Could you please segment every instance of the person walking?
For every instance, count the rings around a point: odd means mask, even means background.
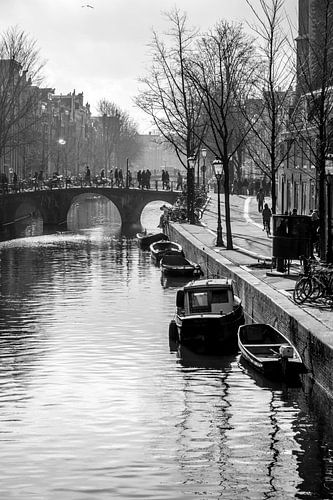
[[[163,168],[161,176],[162,184],[162,189],[163,191],[166,187],[166,176],[165,171]]]
[[[272,214],[271,209],[269,208],[267,203],[266,202],[262,211],[263,226],[263,230],[266,230],[268,237],[271,233],[270,230],[270,226]]]
[[[258,212],[261,213],[263,209],[263,207],[265,196],[262,188],[260,188],[258,192],[256,197],[258,204]]]
[[[146,185],[147,189],[150,189],[150,185],[151,173],[149,169],[147,169],[146,172]]]
[[[106,170],[102,169],[100,174],[100,178],[101,184],[105,184],[106,183],[105,172],[105,171]]]
[[[169,173],[166,169],[165,171],[165,185],[167,190],[171,189],[170,188],[170,180]]]
[[[119,175],[118,168],[116,167],[114,172],[114,176],[115,182],[116,187],[119,187]]]
[[[137,173],[137,184],[139,189],[141,188],[142,182],[142,175],[141,168]]]
[[[176,190],[182,190],[182,176],[180,172],[178,172],[177,177],[177,185]]]
[[[86,167],[85,181],[86,185],[91,186],[91,172],[89,166]]]

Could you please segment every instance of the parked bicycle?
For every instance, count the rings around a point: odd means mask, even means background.
[[[297,304],[301,304],[307,301],[313,302],[324,298],[333,299],[333,269],[321,266],[315,261],[310,258],[301,257],[303,263],[304,273],[296,283],[293,293],[293,299]]]

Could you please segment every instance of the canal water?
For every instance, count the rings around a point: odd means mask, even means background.
[[[121,235],[119,219],[107,203],[91,199],[73,206],[69,219],[69,231],[37,236],[37,222],[22,233],[34,235],[0,243],[1,284],[0,308],[0,498],[20,500],[84,500],[143,499],[147,500],[240,499],[333,499],[333,450],[331,405],[309,385],[291,387],[270,383],[242,365],[238,355],[226,357],[196,356],[188,351],[178,351],[169,345],[168,326],[174,310],[176,290],[182,283],[161,281],[160,270],[151,263],[149,253],[139,250],[135,240]],[[143,225],[156,230],[159,214],[159,204],[152,204],[143,216]]]

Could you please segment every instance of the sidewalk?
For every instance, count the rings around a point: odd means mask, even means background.
[[[196,238],[204,245],[225,258],[235,265],[245,270],[277,292],[282,296],[290,300],[294,306],[306,315],[320,322],[325,329],[330,329],[333,335],[333,311],[331,307],[307,304],[299,306],[295,304],[292,298],[295,284],[302,270],[299,261],[293,261],[288,272],[280,273],[271,267],[271,256],[272,240],[263,234],[261,216],[257,211],[255,198],[244,197],[232,197],[233,201],[232,205],[237,214],[237,236],[233,238],[234,244],[234,250],[228,250],[216,247],[216,224],[217,216],[214,205],[214,200],[212,199],[202,219],[202,226],[186,225],[186,230]],[[255,251],[254,247],[259,248],[260,254]],[[240,220],[240,211],[244,220]],[[224,228],[224,221],[222,217],[222,223]]]

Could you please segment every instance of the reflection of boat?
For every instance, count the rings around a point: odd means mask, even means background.
[[[198,352],[212,352],[225,353],[236,352],[238,348],[237,337],[238,327],[244,323],[244,314],[240,299],[234,293],[232,279],[223,278],[192,281],[177,291],[176,304],[177,308],[174,320],[169,323],[169,338]]]
[[[186,259],[184,255],[180,254],[167,254],[162,257],[160,264],[161,271],[165,274],[172,276],[201,276],[202,272],[200,265],[197,264]]]
[[[278,380],[266,377],[265,375],[257,370],[240,354],[238,365],[241,371],[253,380],[254,384],[261,388],[271,390],[280,390],[286,385],[286,381],[282,380]],[[288,389],[292,387],[294,388],[298,388],[302,385],[300,377],[296,377],[292,380],[288,380]]]
[[[155,263],[159,263],[162,257],[167,254],[183,254],[183,250],[180,244],[170,241],[158,241],[153,243],[149,246],[151,254],[152,259]]]
[[[231,370],[231,366],[236,360],[236,355],[232,354],[227,356],[203,355],[204,354],[195,353],[184,346],[178,346],[177,352],[177,356],[181,365],[185,368],[194,368],[217,369],[226,372]]]
[[[187,284],[192,278],[191,278],[184,276],[172,276],[166,275],[163,273],[161,273],[161,284],[163,288],[180,288]]]
[[[149,249],[149,246],[156,241],[167,240],[169,239],[167,235],[161,232],[160,233],[156,233],[138,232],[140,233],[136,233],[137,243],[138,241],[138,246],[142,249]]]
[[[257,370],[270,378],[277,380],[286,380],[295,378],[298,374],[306,372],[300,356],[296,349],[291,343],[288,338],[271,326],[267,324],[251,324],[240,326],[238,333],[238,341],[240,350],[243,358]]]

